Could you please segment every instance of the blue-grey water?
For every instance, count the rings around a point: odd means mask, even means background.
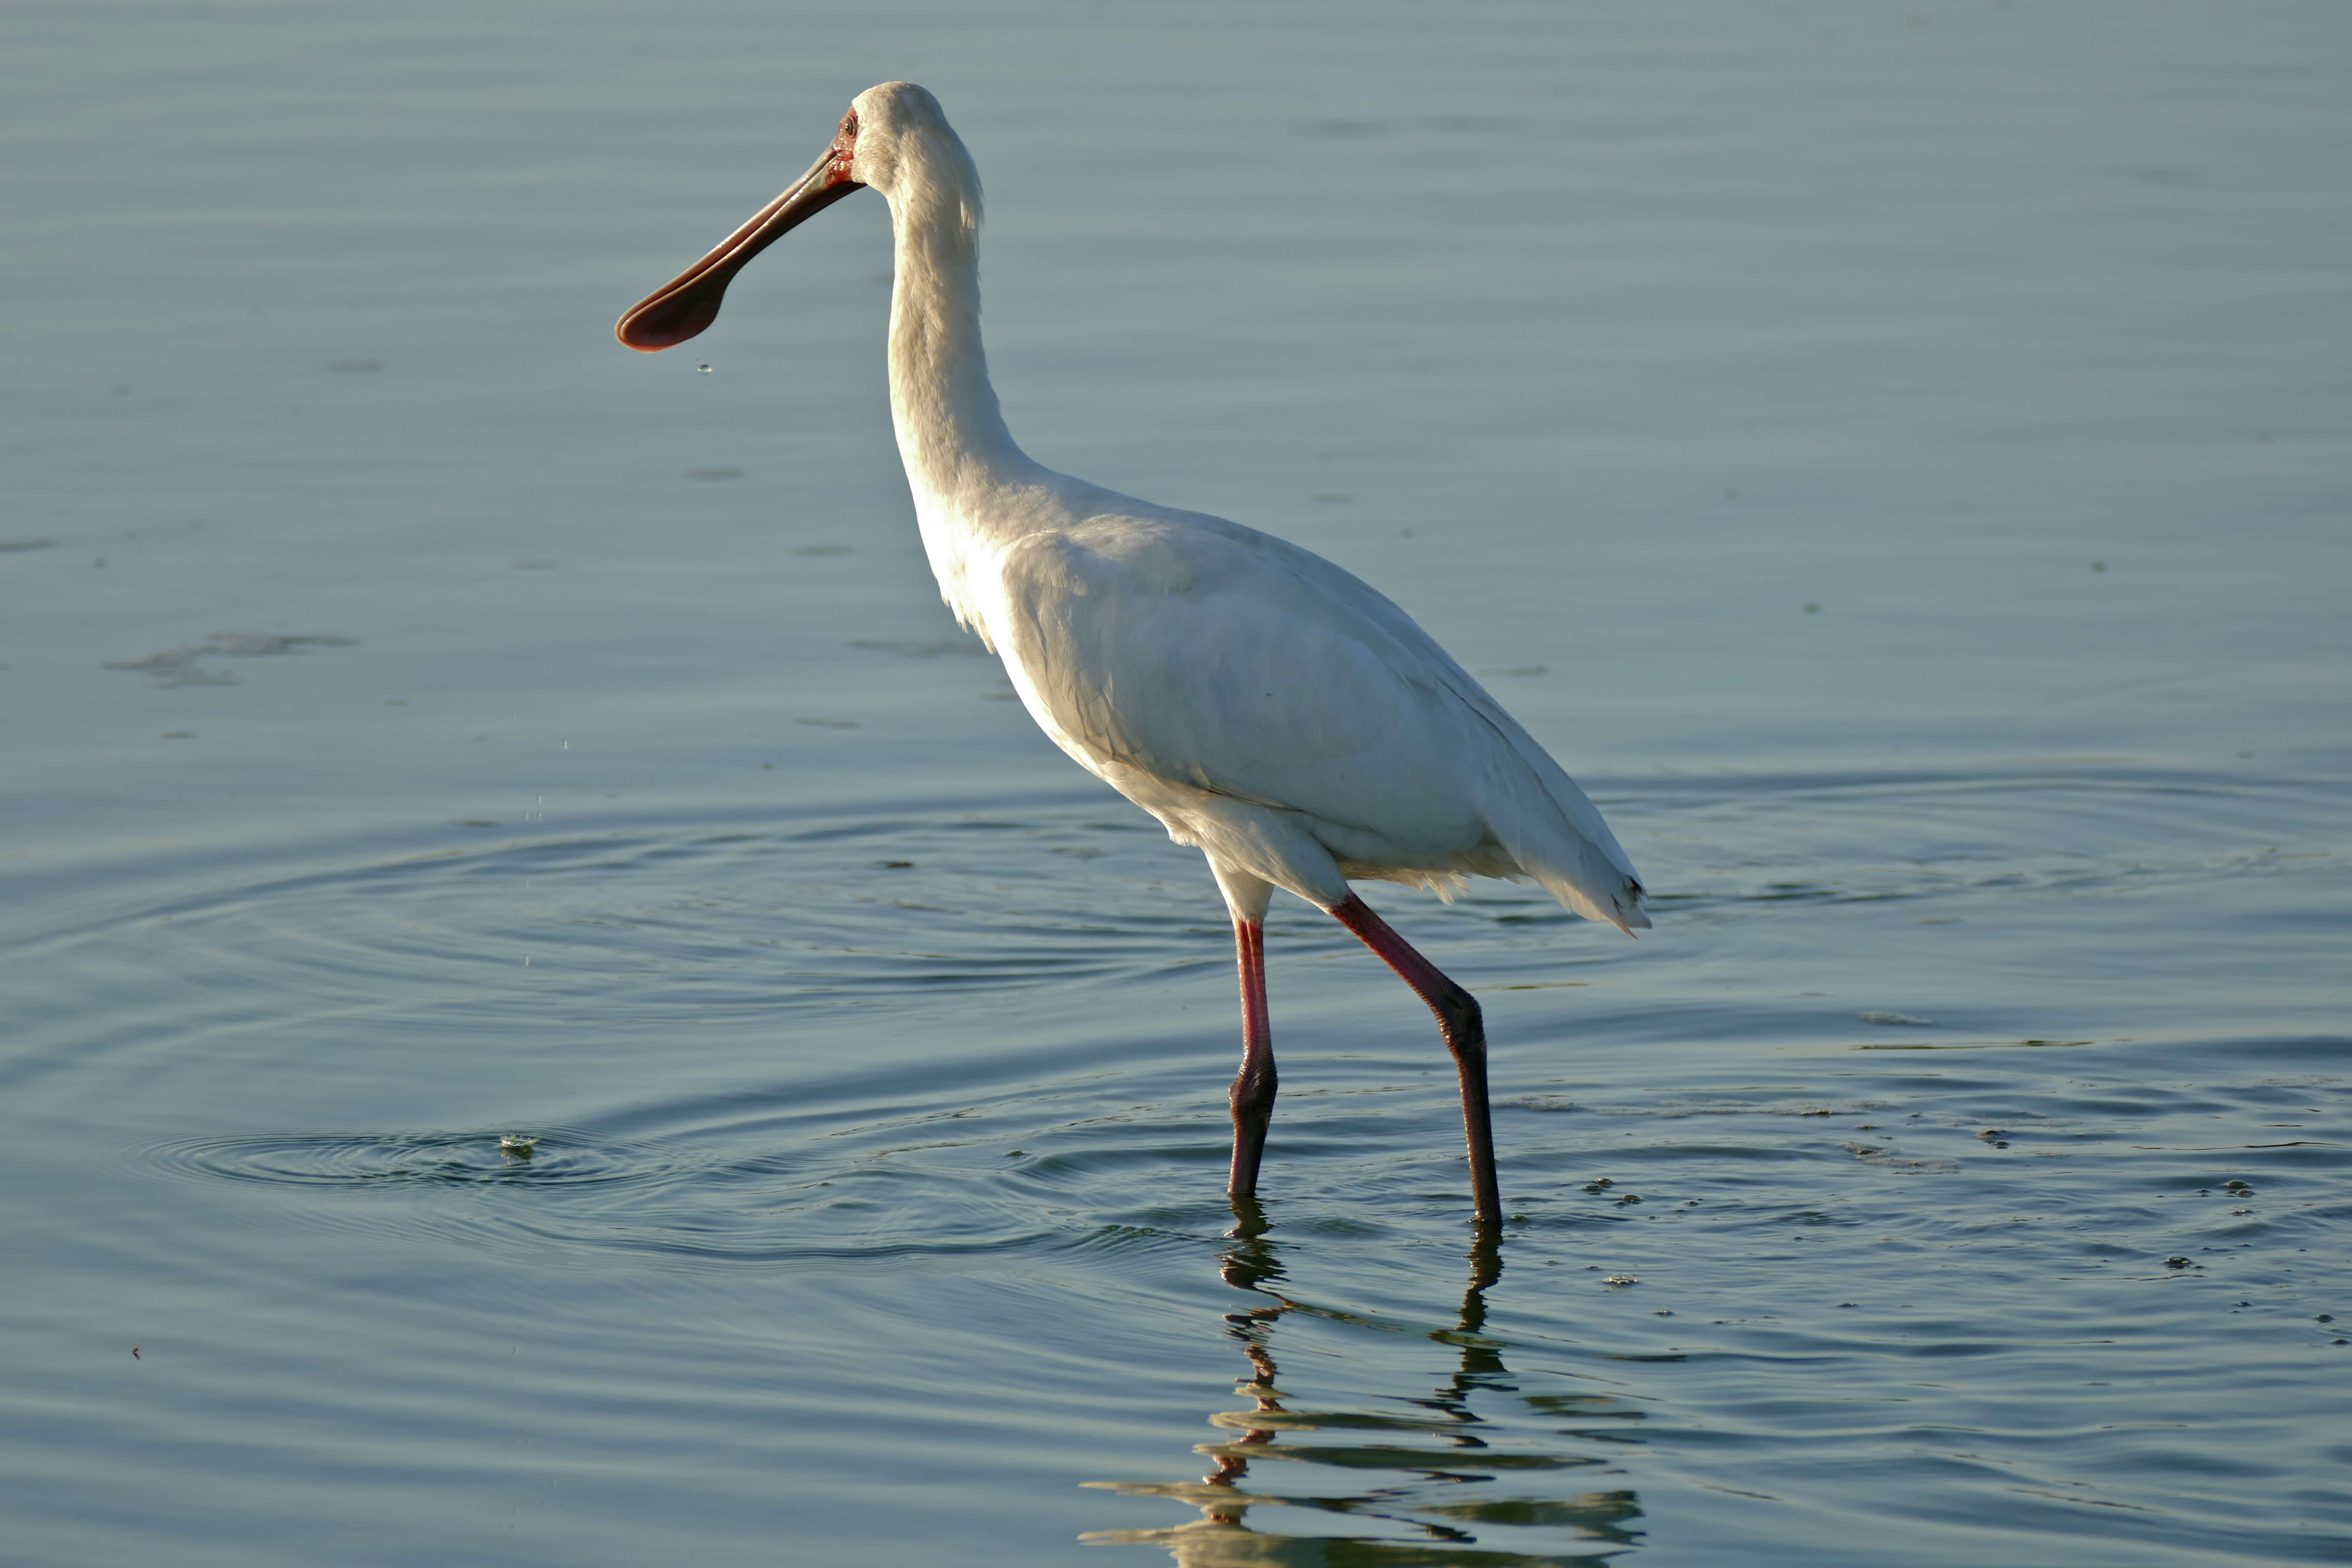
[[[2352,10],[2311,3],[1459,5],[1011,0],[1002,5],[23,0],[0,16],[5,476],[0,515],[1,1561],[47,1565],[857,1563],[2164,1565],[2343,1562],[2352,1553]],[[1055,753],[939,604],[914,535],[881,390],[887,216],[860,196],[800,230],[747,271],[710,334],[658,358],[616,348],[610,322],[805,168],[856,90],[895,77],[936,89],[988,179],[987,330],[1013,431],[1055,468],[1284,533],[1385,588],[1457,652],[1591,789],[1657,895],[1638,944],[1501,883],[1451,906],[1392,889],[1374,900],[1487,1005],[1507,1235],[1474,1249],[1450,1068],[1419,1005],[1331,921],[1278,903],[1268,942],[1282,1079],[1259,1226],[1220,1195],[1237,1021],[1223,910],[1199,859]]]

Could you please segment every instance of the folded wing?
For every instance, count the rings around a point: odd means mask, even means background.
[[[1136,515],[1108,516],[1018,542],[1003,563],[1008,622],[1001,630],[1041,724],[1080,760],[1137,768],[1159,779],[1296,814],[1343,864],[1531,876],[1575,912],[1625,927],[1648,925],[1631,864],[1590,801],[1549,756],[1400,608],[1356,578],[1312,553],[1224,521],[1135,504]]]

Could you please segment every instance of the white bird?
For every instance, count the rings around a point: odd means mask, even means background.
[[[893,422],[929,561],[954,616],[998,654],[1026,710],[1059,748],[1206,856],[1234,925],[1244,1016],[1244,1062],[1229,1093],[1234,1131],[1229,1192],[1254,1196],[1276,1084],[1265,997],[1262,925],[1273,889],[1281,888],[1334,915],[1431,1006],[1458,1068],[1477,1220],[1501,1219],[1489,1121],[1483,1024],[1476,1001],[1414,950],[1350,889],[1351,878],[1402,882],[1451,895],[1467,875],[1535,880],[1572,912],[1627,930],[1649,925],[1632,864],[1587,796],[1530,736],[1400,607],[1346,571],[1286,542],[1219,518],[1149,504],[1042,467],[1014,445],[988,378],[979,328],[980,181],[972,160],[929,90],[896,81],[860,93],[824,153],[804,175],[707,256],[621,319],[615,335],[647,353],[690,339],[715,320],[726,285],[751,257],[814,213],[867,185],[889,203],[896,263],[887,353]]]

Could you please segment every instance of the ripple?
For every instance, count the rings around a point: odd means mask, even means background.
[[[2293,847],[2341,831],[2342,803],[2336,791],[2303,784],[2147,770],[2030,770],[1945,775],[1759,778],[1651,784],[1637,800],[1641,812],[1654,816],[1674,870],[1645,864],[1656,907],[1681,916],[1715,916],[1743,906],[1900,902],[1956,905],[2048,897],[2158,895],[2209,879],[2301,875]]]
[[[415,1195],[415,1204],[313,1204],[310,1222],[502,1245],[733,1264],[1031,1258],[1114,1252],[1164,1226],[1168,1184],[1208,1201],[1223,1145],[1223,1012],[1175,1020],[1137,1002],[1225,972],[1222,912],[1194,855],[1090,797],[996,803],[987,814],[866,807],[772,819],[618,819],[564,833],[222,857],[157,875],[82,879],[21,952],[34,978],[135,950],[137,980],[97,1015],[111,1033],[94,1041],[65,1030],[37,1060],[112,1119],[184,1099],[192,1074],[287,1079],[331,1040],[411,1048],[415,1037],[522,1066],[518,1080],[609,1081],[603,1101],[536,1125],[526,1091],[517,1125],[355,1134],[183,1133],[141,1156],[175,1178]],[[1630,1235],[1702,1202],[1707,1223],[1782,1226],[1796,1205],[1749,1198],[1831,1163],[1912,1183],[1982,1182],[1986,1157],[2087,1162],[2113,1152],[2059,1129],[2141,1127],[2161,1145],[2170,1119],[2238,1112],[2233,1089],[2189,1095],[2114,1082],[2023,1114],[2000,1085],[2100,1076],[2091,1066],[1843,1073],[1722,1085],[1654,1053],[1637,1073],[1597,1061],[1576,1080],[1496,1081],[1515,1194],[1535,1226]],[[2025,888],[2033,813],[2084,801],[2202,856],[2191,822],[2220,786],[2190,780],[2037,777],[1681,781],[1636,791],[1629,820],[1694,863],[1694,820],[1721,824],[1749,884],[1693,898],[1780,921],[1780,862],[1821,860],[1842,899],[1967,900],[1986,875]],[[1277,909],[1276,997],[1286,1080],[1276,1149],[1302,1226],[1453,1214],[1460,1201],[1451,1097],[1417,1015],[1319,915]],[[1638,948],[1593,936],[1525,890],[1495,884],[1453,909],[1416,900],[1405,917],[1436,952],[1466,947],[1482,992],[1515,994],[1497,1045],[1637,1032],[1671,1018],[1697,1048],[1746,1035],[1898,1021],[1928,1039],[1823,1045],[2062,1058],[2097,1050],[2089,1036],[2005,1037],[1932,995],[1933,1007],[1695,1008],[1673,976],[1704,921]],[[897,1067],[870,1042],[887,1033],[965,1044],[957,1067]],[[1975,870],[1916,885],[1919,824],[1974,846],[1948,852]],[[1616,1148],[1647,1202],[1594,1191],[1591,1144]],[[647,1093],[649,1057],[707,1072],[708,1094]],[[2147,1253],[2188,1237],[2125,1219]],[[2018,1149],[1981,1147],[1973,1128],[2020,1128]],[[500,1132],[541,1138],[527,1161],[499,1151]],[[1043,1055],[1021,1043],[1029,1029],[1063,1032]],[[1170,1235],[1216,1223],[1187,1209]],[[2334,1145],[2284,1154],[2335,1164]],[[1872,1002],[1916,999],[1881,982]],[[1669,973],[1654,996],[1632,983]]]
[[[649,1151],[598,1142],[571,1129],[541,1131],[530,1155],[506,1152],[499,1133],[416,1133],[366,1136],[215,1137],[170,1140],[140,1151],[146,1161],[167,1174],[310,1186],[504,1186],[558,1187],[603,1186],[656,1179],[661,1166]]]
[[[606,1258],[635,1254],[715,1264],[924,1261],[1017,1255],[1044,1243],[1088,1250],[1133,1251],[1139,1238],[1100,1226],[1074,1237],[990,1190],[938,1195],[916,1208],[899,1201],[907,1173],[822,1166],[791,1154],[674,1148],[560,1128],[541,1131],[528,1157],[501,1151],[501,1133],[488,1131],[184,1138],[161,1142],[136,1152],[144,1164],[170,1178],[287,1188],[293,1212],[306,1221],[412,1237],[437,1237],[504,1251],[519,1242]],[[378,1199],[355,1206],[301,1198],[322,1188]]]
[[[1101,1469],[1109,1489],[1199,1510],[1199,1523],[1098,1536],[1213,1552],[1250,1508],[1346,1532],[1356,1561],[1567,1561],[1637,1543],[1646,1527],[1630,1479],[1706,1464],[1802,1495],[1793,1469],[1894,1462],[1941,1508],[2041,1482],[2052,1389],[2113,1436],[2074,1442],[2064,1479],[2191,1523],[2200,1515],[2131,1474],[2185,1405],[2298,1399],[2342,1296],[2348,1094],[2334,1010],[2290,1011],[2277,927],[2246,925],[2228,948],[2239,990],[2152,982],[2145,954],[2182,912],[2325,904],[2336,863],[2232,847],[2212,811],[2325,847],[2310,801],[2165,778],[1668,780],[1612,791],[1608,807],[1654,881],[1688,895],[1637,945],[1500,884],[1453,907],[1379,889],[1401,925],[1487,1001],[1508,1226],[1491,1312],[1454,1315],[1465,1197],[1452,1071],[1416,1004],[1320,913],[1277,904],[1269,943],[1283,1092],[1269,1148],[1265,1256],[1234,1248],[1222,1187],[1233,1033],[1229,934],[1199,859],[1113,803],[1076,795],[990,803],[986,813],[867,804],[800,815],[615,816],[555,831],[466,828],[76,868],[0,910],[24,1031],[6,1087],[27,1114],[117,1151],[227,1251],[267,1259],[327,1249],[519,1284],[518,1259],[652,1298],[780,1295],[791,1279],[868,1304],[882,1360],[917,1364],[943,1335],[976,1334],[975,1363],[1034,1348],[956,1318],[896,1273],[1034,1292],[1032,1317],[1120,1367],[1198,1334],[1186,1387],[1242,1338],[1253,1410],[1200,1403],[1160,1466]],[[1284,1268],[1314,1278],[1294,1293],[1215,1291]],[[1964,1451],[1981,1468],[1920,1478]],[[2100,973],[2095,942],[2129,960]]]
[[[161,868],[149,863],[70,868],[7,938],[18,968],[70,961],[75,950],[141,943],[142,984],[224,1001],[265,994],[326,1012],[434,993],[444,1014],[518,1022],[560,1009],[609,1025],[931,999],[943,1010],[1022,988],[1135,981],[1225,963],[1223,912],[1197,857],[1114,801],[1063,796],[977,816],[929,808],[845,809],[768,820],[626,819],[485,843],[474,826],[394,847],[252,847]],[[1612,806],[1656,889],[1662,947],[1705,948],[1721,928],[1900,902],[1927,922],[2015,915],[2034,901],[2181,891],[2213,880],[2341,879],[2333,862],[2243,843],[2248,823],[2294,847],[2321,845],[2338,803],[2290,788],[2167,775],[2037,775],[1666,781],[1625,785]],[[1441,946],[1477,943],[1495,990],[1585,989],[1650,952],[1603,940],[1531,889],[1482,883],[1470,901],[1448,909],[1410,899],[1406,919]],[[2047,1024],[1987,1029],[1969,1010],[1898,990],[1822,1010],[1823,1019],[1920,1031],[1926,1039],[1873,1042],[1874,1049],[2068,1043],[2094,1037]],[[1275,913],[1277,961],[1353,953],[1346,936],[1316,915],[1281,903]],[[1937,937],[1940,951],[1958,952],[1983,938]]]

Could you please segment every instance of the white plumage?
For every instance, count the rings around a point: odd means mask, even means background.
[[[1012,441],[986,374],[978,322],[979,180],[971,160],[929,91],[892,82],[861,93],[818,164],[711,254],[623,318],[617,335],[633,348],[667,348],[709,325],[729,279],[758,251],[821,207],[869,185],[890,203],[897,256],[887,355],[894,424],[929,558],[950,607],[999,655],[1024,706],[1057,746],[1205,854],[1235,921],[1244,1011],[1244,1064],[1232,1093],[1236,1140],[1230,1184],[1237,1198],[1253,1194],[1276,1081],[1265,1021],[1261,925],[1272,889],[1280,887],[1333,913],[1375,949],[1434,1008],[1461,1070],[1478,1218],[1499,1218],[1486,1115],[1483,1031],[1475,1005],[1349,891],[1349,879],[1379,879],[1453,892],[1466,875],[1532,879],[1575,913],[1628,930],[1649,925],[1632,864],[1586,795],[1506,711],[1398,606],[1349,574],[1305,550],[1230,521],[1137,500],[1042,467]]]

